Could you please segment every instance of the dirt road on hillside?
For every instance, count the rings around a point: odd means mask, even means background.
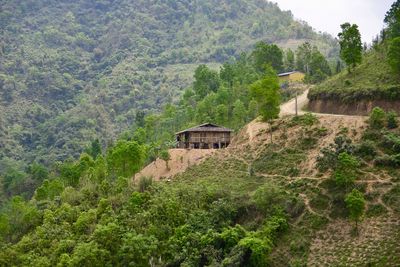
[[[296,113],[296,99],[294,98],[289,101],[285,103],[280,106],[280,117],[286,116],[289,115],[295,115]],[[298,115],[302,115],[306,113],[303,109],[308,105],[309,101],[308,97],[307,97],[309,90],[308,88],[307,90],[297,97],[297,103]],[[359,118],[364,118],[368,116],[354,115],[335,114],[325,113],[321,113],[309,112],[315,115],[320,117],[323,116],[340,117]]]
[[[296,99],[294,98],[289,101],[281,105],[280,117],[287,115],[292,115],[296,114]],[[304,111],[301,110],[307,105],[309,101],[307,97],[309,90],[307,90],[297,97],[298,115],[304,114]]]

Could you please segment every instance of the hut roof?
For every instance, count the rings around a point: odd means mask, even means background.
[[[278,77],[282,77],[291,75],[292,74],[300,72],[298,71],[290,71],[292,72],[287,72],[278,74]]]
[[[228,128],[219,126],[215,124],[209,123],[205,123],[200,125],[175,133],[178,134],[179,134],[187,132],[233,132],[233,130]]]

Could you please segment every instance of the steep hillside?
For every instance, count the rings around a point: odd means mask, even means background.
[[[0,266],[52,266],[56,265],[77,266],[133,265],[138,266],[373,266],[397,266],[400,262],[400,248],[398,244],[400,224],[400,162],[399,157],[400,129],[377,129],[367,124],[366,117],[319,115],[306,114],[298,117],[287,116],[276,121],[273,127],[273,143],[270,142],[269,125],[256,120],[241,130],[228,149],[217,151],[206,160],[167,181],[152,182],[148,179],[126,180],[122,178],[113,181],[103,177],[102,183],[95,180],[100,178],[92,167],[85,171],[78,186],[62,188],[58,197],[53,194],[57,180],[44,184],[28,204],[17,198],[13,200],[0,218]],[[366,200],[365,213],[358,225],[358,235],[354,229],[355,223],[349,220],[349,212],[344,199],[354,189],[359,190]],[[339,184],[337,178],[341,165],[343,152],[358,163],[354,183]],[[14,221],[21,220],[19,225],[7,225],[7,215]]]
[[[169,179],[174,176],[185,171],[188,168],[194,165],[198,165],[218,150],[210,149],[195,150],[179,149],[171,149],[168,151],[171,159],[167,162],[159,158],[154,161],[148,165],[135,175],[135,180],[139,181],[141,177],[151,177],[155,181],[159,181],[165,179]]]
[[[165,103],[176,100],[182,90],[190,84],[195,66],[199,63],[206,63],[217,69],[220,63],[253,47],[255,42],[261,40],[278,43],[284,47],[293,47],[306,40],[316,44],[329,57],[337,56],[337,44],[331,37],[316,34],[309,26],[294,20],[291,13],[281,11],[276,5],[262,0],[208,1],[166,1],[162,0],[148,1],[105,0],[96,2],[84,0],[64,1],[10,1],[2,3],[0,11],[1,38],[0,43],[0,157],[48,162],[64,159],[69,156],[76,157],[87,142],[97,137],[109,143],[119,133],[133,124],[138,111],[148,112],[158,110]]]
[[[310,104],[310,110],[317,112],[338,114],[361,115],[367,115],[375,106],[379,106],[387,110],[395,110],[400,113],[400,76],[391,69],[388,62],[386,45],[382,44],[367,52],[363,58],[363,62],[350,73],[346,70],[315,87],[309,92]]]

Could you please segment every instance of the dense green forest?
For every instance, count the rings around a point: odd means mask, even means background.
[[[149,176],[133,182],[129,174],[136,172],[144,162],[148,146],[138,140],[120,140],[106,152],[102,152],[96,141],[77,161],[65,162],[52,171],[28,202],[19,196],[13,197],[2,209],[0,216],[0,265],[5,266],[241,266],[298,266],[304,266],[310,253],[310,243],[316,231],[321,230],[334,219],[350,219],[359,222],[363,217],[374,218],[399,212],[399,131],[397,118],[376,108],[370,117],[368,126],[362,132],[362,139],[355,143],[348,137],[354,134],[346,127],[341,128],[330,145],[321,149],[317,160],[318,176],[298,179],[299,165],[305,161],[310,150],[319,149],[317,143],[333,130],[321,125],[318,118],[310,114],[277,120],[281,134],[279,143],[262,145],[256,158],[249,147],[240,148],[235,154],[227,154],[222,158],[214,157],[176,177],[172,182],[153,182]],[[379,246],[383,254],[376,253],[375,260],[360,258],[360,263],[398,263],[398,238],[400,233],[392,236],[385,236],[385,246]],[[389,190],[382,191],[369,191],[367,187],[374,175],[382,173]],[[309,205],[303,199],[305,194],[312,199]],[[291,130],[293,136],[282,136]],[[344,257],[339,263],[347,263]],[[378,196],[383,202],[376,203]]]
[[[147,114],[143,111],[137,111],[134,124],[121,133],[118,140],[135,141],[145,146],[145,156],[142,163],[147,163],[154,160],[169,148],[174,147],[174,133],[181,129],[189,127],[206,122],[212,122],[238,130],[247,123],[259,115],[268,116],[264,111],[268,105],[265,93],[265,87],[275,90],[276,94],[275,100],[276,106],[290,98],[305,87],[285,84],[280,88],[276,72],[297,67],[302,70],[306,64],[309,71],[306,75],[306,80],[313,81],[326,78],[331,72],[328,62],[315,46],[313,47],[308,43],[302,44],[291,57],[276,45],[259,42],[251,52],[242,54],[237,60],[232,59],[221,66],[219,71],[215,71],[204,65],[199,65],[194,72],[194,81],[191,87],[187,88],[176,104],[167,104],[160,112]],[[55,170],[56,174],[61,162],[56,162],[48,167],[39,161],[25,164],[5,158],[0,161],[3,173],[0,177],[2,184],[0,192],[4,192],[2,202],[14,195],[19,195],[29,199],[42,181],[50,177],[49,170]],[[83,146],[77,150],[87,152],[94,160],[103,148],[104,139],[93,139],[91,144]],[[108,149],[114,148],[115,142],[108,141],[107,145]],[[133,174],[133,170],[122,176],[126,177]],[[70,157],[67,161],[72,162],[74,158]],[[271,118],[277,117],[275,113]]]
[[[130,2],[126,1],[68,2],[47,3],[39,1],[26,2],[8,1],[2,8],[0,22],[7,41],[2,43],[0,129],[0,266],[306,266],[311,255],[311,241],[337,219],[354,221],[353,237],[357,236],[359,224],[365,219],[387,217],[397,228],[388,234],[376,234],[385,241],[375,249],[371,240],[364,250],[374,258],[360,257],[352,262],[356,265],[393,265],[400,261],[398,221],[400,198],[399,170],[400,164],[400,134],[397,114],[375,108],[368,119],[317,117],[311,114],[281,118],[256,133],[256,141],[221,152],[169,181],[153,182],[151,177],[132,178],[144,165],[158,156],[169,159],[167,149],[173,146],[173,133],[179,129],[207,121],[225,125],[238,130],[259,115],[270,122],[278,116],[280,103],[291,97],[295,88],[278,82],[277,72],[298,69],[306,73],[305,83],[319,83],[335,72],[347,73],[329,57],[335,54],[335,42],[331,38],[317,35],[307,26],[293,20],[290,12],[281,12],[276,5],[261,1],[202,2],[176,1]],[[387,14],[387,38],[378,42],[377,47],[387,45],[389,65],[395,73],[398,67],[396,62],[400,4],[399,0]],[[349,263],[354,251],[354,245],[341,244],[333,255],[313,256],[317,262],[342,266]],[[311,39],[319,45],[301,41],[296,49],[282,49],[277,45],[290,38]],[[168,76],[185,67],[192,79]],[[269,134],[280,135],[276,143],[270,142]],[[230,39],[222,40],[227,29],[232,29]],[[236,142],[246,142],[243,131]],[[231,44],[237,44],[234,50],[228,50]],[[325,54],[333,46],[332,54]],[[341,239],[335,236],[329,242]]]
[[[266,1],[256,0],[221,1],[95,1],[6,1],[1,5],[0,16],[1,39],[0,44],[0,161],[6,161],[0,164],[0,172],[4,171],[7,161],[39,162],[46,165],[71,157],[78,157],[85,145],[99,137],[103,147],[116,138],[120,133],[134,124],[138,114],[150,114],[161,109],[166,103],[177,102],[185,89],[191,84],[194,70],[201,63],[205,63],[216,71],[224,61],[239,58],[242,52],[251,50],[257,41],[275,42],[282,47],[294,49],[305,41],[315,44],[328,59],[336,58],[338,54],[337,42],[328,35],[317,34],[307,24],[294,20],[291,12],[281,11],[276,5]]]

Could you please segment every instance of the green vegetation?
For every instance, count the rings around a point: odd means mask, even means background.
[[[256,172],[260,172],[268,174],[277,175],[281,175],[294,176],[298,175],[299,170],[298,169],[299,164],[305,160],[305,155],[301,150],[297,149],[285,148],[281,150],[275,149],[277,148],[273,146],[265,149],[261,155],[254,163],[254,168]]]
[[[336,183],[340,186],[347,188],[353,184],[357,177],[357,170],[359,166],[359,161],[358,163],[357,159],[350,155],[346,152],[341,152],[343,153],[340,153],[337,159],[337,164],[334,172],[334,176]]]
[[[129,179],[137,168],[128,173],[124,161],[129,161],[135,167],[143,163],[142,157],[133,157],[125,151],[136,150],[135,154],[152,153],[147,144],[140,143],[141,134],[135,134],[135,140],[121,140],[102,154],[96,154],[96,160],[84,152],[78,161],[66,161],[47,174],[48,178],[43,182],[29,202],[20,197],[13,197],[0,211],[0,265],[5,266],[53,266],[59,264],[70,266],[86,266],[123,265],[148,266],[152,264],[194,266],[218,265],[223,266],[261,266],[282,264],[307,263],[310,256],[311,243],[318,231],[323,231],[336,218],[350,217],[358,223],[365,210],[368,217],[380,218],[388,213],[387,207],[398,213],[399,192],[396,180],[392,179],[393,185],[386,193],[377,190],[365,195],[365,201],[361,201],[365,191],[361,177],[349,185],[347,192],[331,178],[298,178],[302,175],[300,167],[306,162],[309,151],[316,151],[314,146],[304,147],[304,138],[314,137],[318,142],[322,137],[319,119],[309,113],[298,117],[281,119],[276,122],[283,131],[298,131],[290,140],[279,139],[279,144],[265,143],[251,164],[238,159],[242,153],[253,153],[250,147],[224,157],[215,156],[177,176],[171,181],[153,183],[151,177],[142,177],[134,182]],[[364,173],[369,169],[365,165],[374,164],[374,157],[362,165],[352,163],[358,155],[360,143],[353,144],[343,136],[344,130],[323,155],[334,159],[331,168],[333,172],[353,176],[353,168]],[[387,133],[369,141],[373,143],[380,155],[384,152],[392,154],[397,148],[398,129],[386,129]],[[32,166],[32,176],[47,173],[40,166]],[[364,136],[372,136],[370,131],[382,131],[369,126]],[[382,198],[385,207],[375,202],[377,197]],[[165,151],[161,149],[160,156],[164,157]],[[98,147],[94,141],[92,148]],[[255,169],[249,174],[250,167]]]
[[[309,83],[317,83],[321,82],[331,75],[332,71],[328,63],[328,62],[315,45],[314,47],[310,43],[306,42],[298,47],[296,54],[296,59],[297,69],[305,73],[305,81]]]
[[[370,127],[374,129],[380,129],[384,127],[385,123],[385,115],[386,117],[385,111],[378,107],[375,107],[372,111],[370,115],[369,122]]]
[[[400,37],[397,37],[392,40],[391,41],[389,47],[388,56],[389,60],[389,64],[396,73],[400,73]]]
[[[341,49],[340,54],[341,54],[341,58],[345,61],[349,68],[348,67],[349,73],[353,69],[359,64],[361,63],[362,59],[362,49],[361,35],[356,24],[351,25],[350,23],[345,23],[341,25],[342,31],[339,35],[339,41]]]
[[[363,100],[400,100],[400,77],[394,74],[387,60],[387,48],[384,46],[380,46],[379,50],[369,50],[363,57],[363,62],[359,65],[350,73],[343,71],[329,79],[314,87],[310,90],[309,97],[312,101],[318,99],[339,101],[346,103],[354,103]]]
[[[61,194],[61,199],[55,199],[35,196],[30,205],[19,198],[14,198],[2,216],[0,227],[2,240],[12,242],[0,252],[0,261],[2,266],[49,266],[63,263],[69,266],[82,266],[126,265],[149,266],[152,261],[161,264],[171,264],[196,266],[209,264],[263,266],[269,262],[268,256],[274,247],[275,241],[288,227],[287,221],[292,215],[285,210],[290,208],[286,199],[296,197],[286,194],[278,185],[266,184],[258,178],[240,174],[241,164],[234,163],[235,168],[222,168],[213,161],[208,161],[182,175],[171,184],[167,183],[133,186],[124,179],[113,180],[110,175],[101,182],[96,182],[85,175],[81,176],[79,185],[75,188],[66,187]],[[259,215],[259,222],[254,222],[243,210]],[[91,168],[87,166],[83,173],[89,172]],[[250,191],[254,191],[254,197],[249,197]]]
[[[396,0],[392,5],[391,8],[386,14],[384,21],[387,25],[388,26],[387,31],[390,37],[393,38],[400,37],[400,1]]]
[[[362,193],[355,189],[353,189],[353,191],[347,195],[345,200],[348,210],[349,208],[350,217],[356,224],[356,231],[358,231],[358,223],[363,215],[365,211],[365,201]]]
[[[295,266],[318,265],[335,266],[396,265],[400,260],[398,219],[400,215],[400,131],[396,112],[376,108],[371,112],[367,127],[350,126],[357,118],[322,118],[309,114],[278,119],[279,105],[291,92],[280,93],[276,72],[293,69],[297,64],[306,72],[306,82],[320,82],[331,74],[331,66],[316,47],[307,42],[294,52],[260,40],[265,39],[281,43],[294,37],[328,41],[312,32],[307,26],[294,21],[290,13],[280,11],[275,4],[259,0],[230,1],[228,5],[205,0],[195,6],[189,1],[121,1],[117,6],[108,1],[87,2],[83,1],[48,3],[42,0],[27,3],[7,2],[0,13],[0,26],[5,35],[0,42],[1,64],[0,83],[0,142],[0,266]],[[238,130],[259,115],[270,124],[271,142],[265,126],[247,141],[245,132],[237,145],[222,151],[170,179],[154,182],[152,177],[131,178],[147,163],[158,157],[165,160],[167,170],[171,156],[167,149],[174,146],[174,131],[207,121],[221,124]],[[354,75],[368,64],[368,57],[384,55],[385,68],[390,70],[388,44],[383,41],[365,55],[363,62],[350,73],[342,73],[338,76]],[[340,219],[349,218],[358,225],[365,213],[367,221],[360,230],[367,232],[359,240],[336,228],[349,229]],[[387,15],[389,41],[397,34],[398,1]],[[184,63],[193,80],[175,76],[173,69],[182,69]],[[241,53],[237,48],[248,50],[256,42],[253,52]],[[390,88],[391,99],[397,99],[396,91]],[[368,235],[370,230],[379,229],[376,235]],[[280,136],[272,142],[272,132]],[[329,125],[338,121],[346,126]]]
[[[169,167],[169,161],[171,158],[169,152],[166,150],[164,150],[160,152],[160,158],[166,162],[166,166],[167,170],[171,169]]]
[[[8,1],[2,3],[0,18],[1,39],[0,44],[0,160],[12,160],[21,161],[22,169],[34,161],[49,166],[57,161],[63,161],[69,157],[78,158],[83,149],[93,140],[99,139],[103,148],[132,126],[139,126],[143,113],[147,115],[162,111],[167,102],[177,103],[184,91],[193,81],[193,74],[198,65],[204,63],[213,71],[218,70],[223,62],[239,58],[242,53],[251,50],[255,44],[261,40],[277,43],[283,48],[295,48],[304,41],[312,42],[329,58],[336,58],[338,54],[338,44],[331,36],[318,34],[307,23],[296,21],[290,11],[281,11],[275,3],[258,0],[245,0],[216,2],[211,0],[199,1],[188,0],[165,1],[158,0],[151,2],[143,0],[135,1],[124,0],[117,3],[109,0],[94,2],[85,0],[52,2],[39,0],[30,2]],[[0,166],[0,174],[8,171]]]
[[[400,35],[399,29],[400,21],[399,1],[396,1],[386,15],[385,20],[387,27],[381,33],[374,42],[373,46],[362,54],[362,47],[358,30],[356,25],[351,25],[347,23],[342,25],[343,32],[339,35],[341,48],[341,55],[351,71],[343,71],[311,89],[309,95],[310,100],[330,100],[339,103],[345,103],[350,104],[365,100],[366,101],[373,100],[396,101],[400,100],[399,43],[398,39]],[[337,65],[337,69],[340,70],[342,66]]]
[[[397,117],[398,117],[397,113],[393,111],[389,111],[387,114],[387,127],[390,129],[394,129],[398,127],[398,122]]]
[[[268,69],[268,64],[277,72],[283,72],[283,53],[281,49],[277,45],[273,44],[267,44],[263,42],[260,42],[255,45],[255,50],[251,53],[254,60],[255,69],[261,73],[265,73]]]
[[[248,122],[260,115],[270,122],[279,115],[279,103],[292,97],[297,89],[288,87],[281,91],[275,70],[269,66],[274,64],[278,68],[282,68],[283,56],[283,51],[275,45],[259,42],[253,51],[247,54],[243,52],[239,58],[229,60],[222,65],[218,71],[211,68],[206,65],[199,65],[194,71],[194,80],[191,87],[187,88],[175,104],[166,104],[159,113],[147,113],[142,110],[135,111],[134,122],[126,131],[122,132],[118,141],[113,145],[113,137],[108,135],[106,139],[95,138],[85,147],[85,143],[73,146],[68,146],[66,140],[56,142],[62,142],[64,146],[86,152],[95,162],[102,151],[106,147],[111,174],[116,178],[120,176],[126,177],[137,171],[138,166],[151,161],[160,156],[164,156],[161,152],[175,145],[174,132],[206,122],[212,122],[238,130]],[[0,172],[4,173],[0,178],[3,182],[3,189],[7,197],[0,201],[5,201],[10,196],[24,193],[27,200],[31,197],[35,189],[47,176],[39,177],[32,183],[26,169],[29,169],[23,161],[16,161],[4,156],[0,161]],[[70,174],[70,183],[75,185],[80,172],[72,165],[72,170],[62,170],[66,172],[76,172]],[[49,166],[57,159],[62,161],[63,157],[46,160],[40,159],[41,164]],[[80,155],[70,154],[70,162]],[[92,130],[92,127],[84,127],[88,130]],[[68,148],[63,153],[70,153]],[[94,164],[88,160],[89,166]],[[138,148],[145,144],[142,150]],[[93,120],[93,125],[97,124]]]
[[[272,121],[278,117],[280,112],[280,103],[281,105],[280,96],[280,89],[278,79],[272,68],[267,66],[266,69],[266,75],[260,80],[251,85],[250,90],[251,95],[258,103],[258,109],[261,116],[264,121],[268,121],[270,124],[270,129],[271,143],[272,141]]]

